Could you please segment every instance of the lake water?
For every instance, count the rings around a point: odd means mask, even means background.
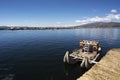
[[[67,66],[63,64],[63,57],[65,53],[67,50],[71,51],[77,48],[79,48],[79,41],[84,40],[82,39],[93,40],[98,40],[101,42],[102,50],[102,55],[104,56],[106,52],[110,49],[115,48],[120,48],[120,28],[109,28],[111,29],[105,28],[86,28],[88,29],[84,29],[56,30],[14,30],[16,31],[2,30],[0,32],[0,80],[74,80],[84,73],[84,72],[78,65],[72,66]]]

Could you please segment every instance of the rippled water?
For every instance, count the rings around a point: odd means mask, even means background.
[[[71,51],[77,48],[79,48],[79,41],[84,39],[91,40],[98,40],[101,42],[102,50],[102,55],[104,56],[107,51],[112,48],[119,48],[120,46],[120,28],[109,28],[111,29],[105,28],[86,28],[88,29],[60,30],[20,30],[10,31],[8,30],[0,31],[0,80],[74,80],[78,77],[84,73],[84,72],[78,65],[72,66],[67,66],[63,64],[63,57],[65,53],[67,50]]]

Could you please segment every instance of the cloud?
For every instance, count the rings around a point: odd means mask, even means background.
[[[117,13],[117,10],[116,9],[112,9],[111,12],[113,13]]]
[[[57,24],[61,24],[63,22],[56,22]]]
[[[120,14],[117,14],[112,13],[108,14],[104,17],[100,17],[98,16],[90,18],[88,18],[81,20],[76,20],[75,22],[77,23],[84,24],[96,22],[109,21],[116,20],[120,20]],[[114,10],[113,12],[115,12]],[[117,12],[117,11],[116,10],[116,12]]]

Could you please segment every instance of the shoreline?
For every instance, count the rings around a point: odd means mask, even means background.
[[[30,26],[32,27],[28,26],[0,26],[0,30],[53,30],[66,29],[74,29],[87,28],[120,28],[120,22],[95,22],[97,23],[92,23],[81,25],[68,26],[64,27],[66,26],[57,26],[55,27],[51,26],[47,27],[49,26],[42,27],[38,26],[40,27],[34,27]]]
[[[113,49],[109,50],[105,56],[96,64],[89,70],[80,77],[76,80],[116,80],[120,79],[120,75],[119,77],[120,73],[120,57],[119,59],[120,53],[120,48],[116,49]]]
[[[80,28],[74,27],[11,27],[1,28],[0,26],[0,30],[60,30],[73,29],[87,29],[91,28],[89,29],[96,28],[120,28],[120,27],[78,27]]]

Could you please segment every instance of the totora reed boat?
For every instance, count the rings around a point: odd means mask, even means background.
[[[100,55],[101,49],[99,41],[86,40],[82,40],[81,42],[80,40],[80,49],[76,50],[71,53],[68,52],[70,51],[66,51],[65,56],[64,54],[63,62],[66,63],[70,64],[74,64],[78,62],[81,62],[80,65],[82,67],[88,68],[90,65],[90,64],[97,63],[96,60]]]

